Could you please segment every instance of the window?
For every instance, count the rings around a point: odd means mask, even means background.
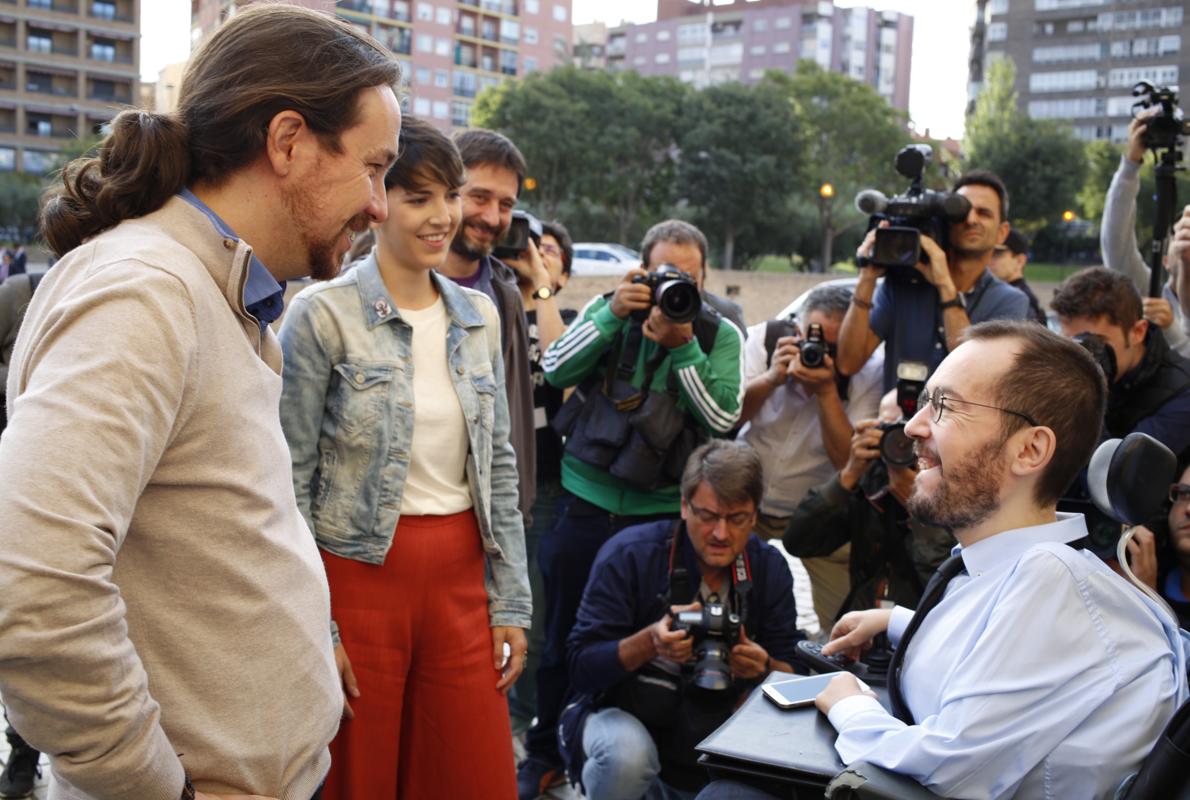
[[[553,9],[553,17],[555,21],[564,22],[568,19],[568,12],[566,6],[554,4]]]
[[[656,35],[656,41],[669,41],[671,38],[671,32],[668,30],[659,30]]]
[[[505,50],[500,53],[500,72],[507,75],[514,76],[517,74],[517,52]]]
[[[1103,54],[1103,45],[1099,42],[1085,43],[1085,44],[1038,47],[1033,49],[1033,61],[1039,64],[1089,60],[1099,60]]]
[[[1007,14],[1009,9],[1009,0],[990,0],[988,7],[988,13],[991,15],[1000,15]]]
[[[53,166],[56,160],[55,153],[26,149],[24,152],[23,163],[24,167],[27,172],[40,173],[48,172]]]
[[[452,44],[450,38],[437,38],[435,41],[434,51],[437,55],[447,57],[451,55]]]
[[[1036,93],[1061,91],[1080,91],[1097,88],[1098,82],[1098,74],[1096,70],[1077,70],[1057,72],[1033,73],[1029,79],[1029,85],[1030,91]]]
[[[526,73],[536,71],[538,68],[538,62],[536,58],[526,56],[523,61],[524,70]]]
[[[788,17],[780,17],[776,19],[775,27],[780,30],[789,29],[792,27],[792,18]]]
[[[9,147],[0,147],[0,171],[10,172],[15,170],[16,153],[15,148]]]
[[[431,72],[428,68],[418,67],[416,70],[416,81],[418,85],[429,85],[431,82]]]
[[[633,60],[634,66],[642,66],[647,63],[647,59],[643,56],[635,56]]]
[[[764,69],[758,68],[754,68],[749,71],[749,80],[756,81],[762,79],[764,74]]]
[[[666,64],[670,62],[670,54],[666,52],[660,52],[655,55],[654,59],[655,63],[660,64]]]
[[[705,47],[688,47],[686,48],[680,48],[677,53],[677,58],[680,63],[698,62],[702,62],[706,52]]]
[[[518,22],[506,19],[501,19],[500,24],[500,39],[502,43],[514,45],[518,43],[520,36],[520,27]]]
[[[30,31],[27,36],[27,49],[32,52],[48,53],[52,52],[53,48],[52,39],[50,34],[37,31]]]
[[[419,2],[417,5],[417,21],[432,21],[434,17],[434,8],[432,4],[425,2]]]
[[[429,53],[433,52],[434,46],[434,42],[433,37],[427,34],[417,34],[416,39],[417,50],[421,52]]]
[[[477,82],[476,77],[473,73],[462,71],[455,71],[453,75],[453,92],[456,96],[467,97],[474,97],[476,93]]]
[[[716,66],[738,64],[742,61],[743,55],[743,46],[742,42],[734,42],[726,44],[718,45],[711,48],[710,57],[710,62],[711,66]]]
[[[27,0],[28,7],[44,9],[52,9],[52,4],[51,0]]]
[[[759,18],[753,21],[753,30],[757,32],[765,32],[768,28],[768,20],[764,18]]]
[[[450,104],[446,101],[434,101],[432,105],[432,114],[435,118],[444,119],[448,119],[450,114]]]
[[[749,51],[750,55],[755,56],[762,56],[767,53],[767,49],[765,45],[753,45]]]
[[[1158,85],[1178,85],[1179,73],[1178,65],[1163,65],[1132,68],[1120,68],[1110,70],[1108,74],[1108,86],[1112,88],[1130,88],[1140,81],[1146,81]]]
[[[539,4],[539,0],[524,0],[524,12],[532,14],[536,14],[540,12]]]
[[[97,39],[92,42],[90,50],[90,58],[94,60],[100,60],[110,62],[116,61],[116,48],[114,42]]]
[[[471,107],[469,103],[454,100],[451,104],[451,122],[453,126],[461,128],[468,127],[470,123],[469,116]]]
[[[445,25],[451,25],[451,9],[442,7],[436,9],[436,20],[438,24]]]
[[[1028,106],[1028,115],[1037,119],[1068,119],[1082,117],[1104,116],[1105,104],[1103,98],[1084,98],[1068,98],[1062,99],[1029,101]],[[1133,103],[1133,98],[1126,98],[1129,104]]]
[[[114,3],[104,2],[97,0],[91,4],[91,16],[101,19],[112,20],[116,17],[116,7]]]
[[[35,114],[29,113],[27,121],[27,134],[32,136],[49,137],[53,135],[52,122],[48,115]]]
[[[678,41],[682,44],[700,44],[705,42],[707,38],[707,30],[706,25],[700,22],[680,25],[678,29]]]
[[[992,42],[1005,41],[1007,32],[1007,24],[1004,22],[995,22],[987,26],[987,41]]]
[[[431,111],[431,105],[428,98],[419,97],[414,100],[414,113],[424,117],[429,115]]]
[[[523,33],[523,41],[527,44],[534,45],[538,43],[538,30],[534,27],[525,26]]]
[[[777,42],[773,47],[773,53],[787,53],[791,51],[791,46],[789,42]]]
[[[643,44],[648,43],[649,37],[647,32],[638,32],[635,36],[635,42],[638,44]]]
[[[444,69],[436,69],[434,72],[434,84],[436,87],[443,88],[450,86],[450,77],[448,71]]]

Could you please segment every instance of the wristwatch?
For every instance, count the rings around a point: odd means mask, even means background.
[[[941,303],[939,307],[943,310],[950,308],[958,308],[966,310],[966,303],[964,295],[960,292],[956,292],[956,296],[950,300]]]
[[[547,300],[554,296],[554,292],[549,286],[542,286],[534,291],[531,296],[537,300]]]

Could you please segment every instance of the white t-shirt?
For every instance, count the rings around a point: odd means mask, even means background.
[[[450,319],[440,296],[433,305],[421,310],[399,309],[400,317],[412,327],[412,360],[414,407],[414,424],[409,467],[402,498],[401,513],[416,515],[447,515],[470,509],[473,503],[466,475],[466,462],[469,440],[463,411],[450,376],[446,347],[446,337]]]

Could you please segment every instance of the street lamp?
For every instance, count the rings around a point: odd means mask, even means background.
[[[1070,223],[1074,221],[1076,217],[1075,213],[1070,210],[1065,210],[1062,215],[1062,218],[1065,223]]]
[[[820,219],[822,232],[821,271],[825,273],[832,263],[831,201],[836,191],[830,182],[823,182],[819,188],[819,197]]]
[[[1069,242],[1071,235],[1071,229],[1070,225],[1076,218],[1075,213],[1071,210],[1065,210],[1062,215],[1063,224],[1062,237],[1062,262],[1064,266],[1068,261]]]

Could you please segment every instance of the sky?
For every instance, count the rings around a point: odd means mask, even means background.
[[[929,129],[931,136],[961,138],[967,91],[967,62],[970,26],[974,17],[974,0],[834,0],[837,7],[865,6],[881,10],[893,10],[914,16],[913,57],[911,67],[910,116],[918,132]],[[170,63],[185,60],[189,52],[190,0],[151,0],[141,4],[143,20],[141,51],[142,79],[155,82],[160,69]],[[573,0],[572,17],[575,25],[598,21],[613,25],[626,21],[639,23],[656,20],[656,5],[648,0]]]

